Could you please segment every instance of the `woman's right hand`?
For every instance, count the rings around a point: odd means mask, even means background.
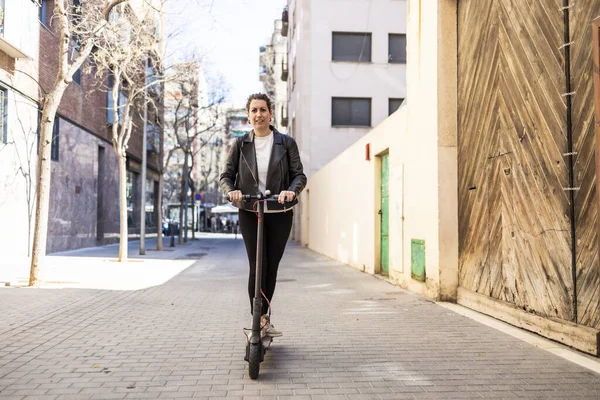
[[[228,195],[229,201],[234,202],[241,201],[242,199],[242,192],[239,190],[233,190],[235,191],[231,191],[226,195]]]

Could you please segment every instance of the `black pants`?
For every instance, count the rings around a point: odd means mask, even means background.
[[[264,218],[263,243],[263,255],[261,288],[270,303],[274,293],[278,269],[291,229],[293,217],[293,210],[282,213],[266,213]],[[257,232],[258,218],[254,212],[243,210],[239,210],[239,224],[241,232],[246,248],[249,264],[249,270],[248,291],[252,313],[255,288],[257,247]],[[264,301],[264,297],[260,297],[263,299],[262,314],[266,314],[269,305]]]

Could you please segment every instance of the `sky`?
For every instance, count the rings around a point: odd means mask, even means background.
[[[193,54],[202,59],[202,64],[209,83],[218,81],[221,76],[229,89],[229,101],[236,106],[243,107],[249,94],[262,91],[263,87],[258,78],[259,47],[268,43],[274,28],[274,20],[280,19],[287,0],[168,0],[165,18],[168,37],[167,50],[169,54],[176,54],[179,59],[189,59]]]

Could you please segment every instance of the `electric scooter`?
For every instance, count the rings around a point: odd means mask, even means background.
[[[249,375],[251,379],[257,379],[259,374],[260,364],[264,359],[265,352],[271,345],[273,338],[267,335],[261,337],[262,292],[261,292],[263,249],[263,236],[264,224],[263,226],[265,201],[270,200],[276,200],[278,195],[271,196],[270,191],[266,190],[264,194],[260,193],[256,195],[242,195],[242,200],[249,201],[256,200],[258,218],[257,231],[256,277],[255,282],[255,292],[253,300],[253,306],[252,325],[251,329],[244,329],[247,339],[245,359],[249,364]]]

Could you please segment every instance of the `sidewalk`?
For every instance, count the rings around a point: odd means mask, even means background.
[[[290,243],[280,267],[272,312],[272,323],[285,334],[274,340],[261,365],[259,380],[249,380],[247,363],[243,360],[246,340],[242,330],[250,321],[247,287],[248,268],[243,241],[211,236],[181,247],[181,255],[198,254],[198,261],[165,283],[140,290],[54,289],[0,288],[0,400],[176,399],[233,400],[335,400],[531,398],[542,399],[600,399],[600,374],[543,349],[543,345],[532,344],[471,317],[457,309],[441,305]]]
[[[213,237],[227,237],[227,235],[212,235],[204,233],[196,233],[197,240],[188,239],[187,243],[178,244],[175,237],[175,247],[170,247],[170,237],[163,238],[163,251],[156,251],[156,236],[145,240],[145,255],[139,255],[139,240],[128,241],[128,263],[118,263],[119,243],[50,254],[46,257],[44,265],[40,273],[40,287],[51,288],[88,288],[112,290],[136,290],[164,283],[194,263],[202,254],[202,238]],[[0,286],[17,286],[22,287],[28,285],[30,266],[30,259],[12,259],[8,258],[0,269]]]

